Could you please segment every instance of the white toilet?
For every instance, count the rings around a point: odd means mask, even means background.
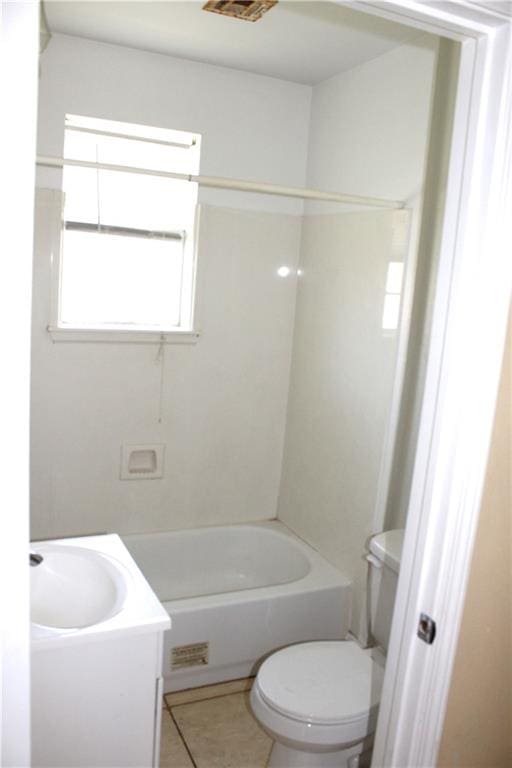
[[[261,665],[251,692],[251,704],[255,717],[274,741],[268,768],[364,768],[370,761],[384,671],[384,656],[388,644],[403,541],[403,529],[378,534],[371,539],[367,558],[370,565],[369,596],[371,634],[377,645],[377,649],[364,650],[354,641],[320,641],[301,643],[277,651]]]

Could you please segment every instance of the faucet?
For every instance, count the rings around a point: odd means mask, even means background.
[[[33,567],[38,566],[43,560],[44,559],[42,555],[34,553],[30,553],[29,556],[29,565]]]

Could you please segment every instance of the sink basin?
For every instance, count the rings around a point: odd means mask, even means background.
[[[31,587],[31,622],[44,627],[59,629],[68,629],[88,627],[106,620],[116,615],[122,608],[126,597],[129,574],[122,565],[106,555],[83,547],[53,544],[33,544],[30,552],[43,556],[43,560],[39,565],[30,567]]]

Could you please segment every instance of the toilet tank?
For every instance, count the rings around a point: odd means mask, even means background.
[[[400,565],[404,533],[402,528],[381,533],[373,537],[369,543],[370,554],[366,556],[369,563],[369,600],[370,632],[377,645],[387,652],[388,646]]]

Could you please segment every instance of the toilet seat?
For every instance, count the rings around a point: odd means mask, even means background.
[[[316,730],[326,735],[330,733],[335,740],[351,742],[364,738],[375,729],[383,677],[383,669],[373,662],[370,655],[352,641],[316,641],[287,647],[275,653],[263,663],[258,673],[255,685],[257,698],[272,711],[279,722],[306,726],[310,733]]]

